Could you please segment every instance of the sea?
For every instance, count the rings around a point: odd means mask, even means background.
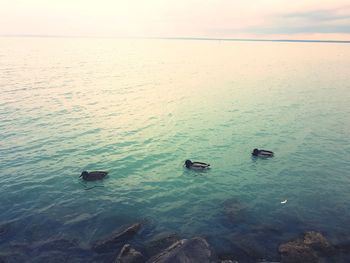
[[[97,256],[89,250],[92,244],[133,223],[142,223],[142,229],[130,243],[140,251],[152,240],[167,233],[182,238],[204,237],[219,257],[236,259],[240,262],[279,261],[278,245],[303,236],[304,231],[320,231],[332,244],[350,244],[350,45],[346,43],[258,42],[187,39],[139,39],[36,37],[1,37],[0,42],[0,262],[112,262],[110,257]],[[108,177],[101,181],[85,182],[78,176],[84,171],[109,171]],[[210,163],[211,169],[200,171],[186,169],[183,165],[186,159]],[[254,148],[274,151],[273,158],[255,158],[250,154]],[[344,254],[330,262],[350,262],[349,254]]]

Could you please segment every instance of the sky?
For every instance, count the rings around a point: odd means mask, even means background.
[[[222,38],[294,39],[350,40],[350,0],[235,0],[77,0],[0,0],[0,35],[41,35],[64,36],[117,37],[189,37]]]

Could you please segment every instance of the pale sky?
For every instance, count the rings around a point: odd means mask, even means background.
[[[193,37],[226,38],[304,39],[319,39],[350,40],[350,0],[190,0],[59,0],[0,0],[0,35],[37,35],[82,36],[125,37]]]

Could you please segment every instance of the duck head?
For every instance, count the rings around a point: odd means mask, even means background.
[[[84,179],[88,177],[89,173],[87,171],[83,171],[79,177],[82,177]]]
[[[255,157],[256,156],[259,154],[259,150],[256,148],[255,148],[252,153]]]
[[[190,160],[186,160],[185,163],[186,168],[190,168],[193,164],[194,163]]]

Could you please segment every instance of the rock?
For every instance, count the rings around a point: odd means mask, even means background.
[[[95,252],[100,253],[106,253],[121,247],[129,240],[135,236],[139,231],[141,228],[141,223],[137,223],[132,225],[121,231],[119,231],[114,234],[110,237],[100,240],[96,242],[92,245],[92,248]]]
[[[126,244],[121,250],[115,262],[116,263],[143,263],[147,260],[146,259],[141,253],[137,251],[128,244]]]
[[[328,240],[320,233],[312,231],[308,232],[306,232],[304,236],[304,244],[308,245],[310,247],[321,255],[329,255],[333,254],[335,250],[334,248]]]
[[[197,237],[189,240],[185,239],[178,241],[157,255],[149,259],[146,263],[189,263],[187,262],[196,263],[207,263],[212,262],[213,254],[206,240],[202,238]]]
[[[236,199],[228,199],[230,200],[226,200],[223,205],[224,207],[224,212],[228,220],[232,223],[236,224],[244,221],[247,215],[248,207]]]
[[[279,253],[281,254],[282,263],[315,263],[319,262],[318,256],[317,255],[315,251],[301,240],[295,240],[297,241],[293,241],[280,245],[279,249]]]
[[[173,244],[178,241],[179,241],[179,237],[176,234],[172,233],[162,233],[154,238],[145,245],[145,249],[148,256],[150,256],[150,257],[159,253]]]
[[[215,251],[216,253],[218,252],[218,254],[215,255],[217,256],[219,260],[218,259],[218,263],[237,263],[240,261],[236,260],[237,258],[236,253],[226,252],[222,253],[224,252],[219,251]]]
[[[320,262],[320,257],[329,256],[333,254],[335,250],[333,246],[321,233],[310,231],[311,232],[306,232],[303,239],[299,239],[280,245],[279,250],[282,259],[282,263],[300,263],[307,262],[309,263]]]

